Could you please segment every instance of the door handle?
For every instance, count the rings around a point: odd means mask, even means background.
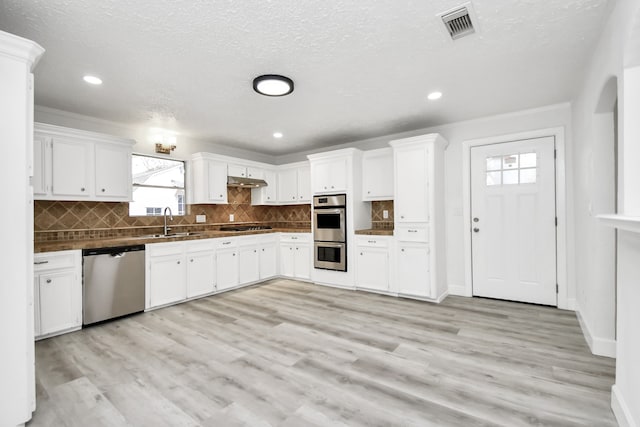
[[[479,228],[473,228],[473,230],[476,234],[477,233],[480,231]]]

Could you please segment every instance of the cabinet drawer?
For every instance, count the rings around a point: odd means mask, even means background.
[[[389,241],[390,237],[383,236],[385,237],[371,235],[365,237],[359,236],[356,241],[357,246],[370,247],[378,247],[385,248],[389,247]]]
[[[198,240],[190,241],[186,242],[186,252],[195,252],[210,251],[215,250],[215,243],[213,239],[204,239],[202,240]]]
[[[146,253],[147,257],[152,256],[150,257],[162,256],[179,255],[183,253],[186,245],[182,242],[172,242],[170,243],[159,243],[149,244],[145,245]]]
[[[280,241],[284,243],[310,242],[311,240],[311,234],[309,233],[283,233],[282,232]]]
[[[34,271],[37,272],[48,270],[66,268],[71,268],[75,267],[76,260],[80,258],[79,251],[65,251],[34,254]]]
[[[420,225],[404,225],[396,227],[394,233],[397,237],[399,241],[420,242],[429,242],[428,229],[428,225]]]

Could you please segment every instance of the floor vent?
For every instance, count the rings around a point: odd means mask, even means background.
[[[471,34],[475,33],[475,30],[470,11],[470,5],[469,3],[439,15],[453,41]]]

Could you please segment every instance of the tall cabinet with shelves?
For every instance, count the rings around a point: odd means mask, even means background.
[[[447,294],[444,236],[444,151],[448,143],[440,134],[428,134],[415,137],[392,141],[394,165],[394,228],[396,259],[396,292],[400,295],[440,302]]]

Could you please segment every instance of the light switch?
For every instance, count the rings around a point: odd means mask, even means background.
[[[388,219],[389,217],[389,211],[387,210],[383,210],[383,219]]]
[[[196,223],[205,223],[206,221],[206,215],[196,215]]]
[[[229,221],[232,222],[234,221],[234,214],[230,214],[229,217]]]

